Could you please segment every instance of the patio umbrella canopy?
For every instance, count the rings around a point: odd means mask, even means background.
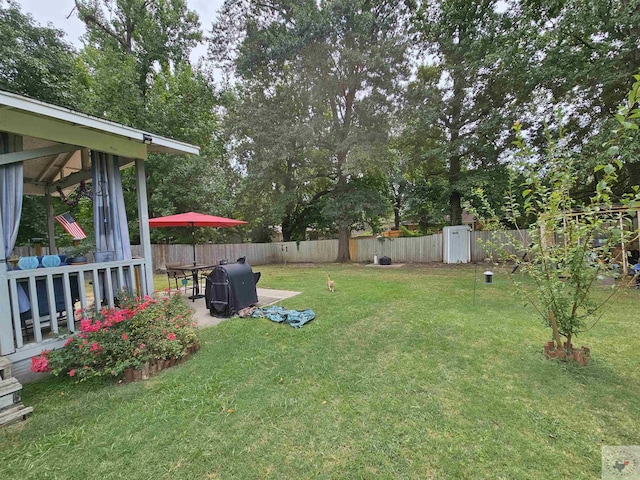
[[[160,227],[192,227],[193,262],[196,266],[195,232],[194,227],[201,227],[228,228],[248,223],[244,221],[192,212],[185,213],[149,219],[149,227],[153,228]]]

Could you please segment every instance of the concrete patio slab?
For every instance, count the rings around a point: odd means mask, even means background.
[[[366,267],[385,268],[397,268],[405,266],[405,263],[393,263],[390,265],[370,264],[365,265]]]
[[[212,316],[206,306],[204,297],[194,301],[186,300],[190,306],[194,309],[194,318],[200,328],[214,326],[231,317],[218,317]],[[282,300],[293,297],[301,293],[301,292],[271,289],[257,288],[258,302],[256,306],[263,307],[274,304]]]

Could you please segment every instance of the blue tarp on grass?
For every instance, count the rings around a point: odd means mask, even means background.
[[[259,308],[254,311],[251,316],[254,318],[260,318],[265,317],[277,323],[286,323],[295,328],[300,328],[305,324],[309,322],[315,318],[315,314],[312,309],[302,310],[289,310],[280,306],[269,306],[271,307]]]

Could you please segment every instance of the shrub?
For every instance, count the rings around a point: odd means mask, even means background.
[[[418,231],[420,230],[415,231],[409,230],[406,226],[402,225],[401,225],[399,229],[400,233],[400,237],[418,237],[423,236],[422,232]]]
[[[636,80],[625,104],[619,108],[616,117],[620,127],[613,133],[617,136],[603,147],[607,149],[608,161],[596,167],[593,175],[595,188],[584,201],[578,201],[575,192],[581,186],[577,184],[581,164],[575,159],[575,152],[561,142],[548,136],[548,146],[542,155],[544,162],[534,163],[535,154],[524,139],[519,122],[514,125],[518,154],[523,160],[517,172],[524,181],[521,201],[514,194],[515,188],[511,188],[505,207],[506,219],[515,226],[521,219],[532,218],[533,222],[528,227],[528,235],[510,236],[505,233],[487,244],[488,250],[493,250],[500,259],[512,261],[523,273],[527,274],[531,281],[519,281],[512,275],[518,295],[537,312],[545,324],[551,328],[557,349],[564,348],[561,336],[566,339],[565,346],[570,349],[574,337],[588,328],[587,319],[595,324],[605,304],[610,300],[617,289],[597,303],[590,293],[599,278],[618,276],[615,251],[619,245],[626,245],[638,235],[631,218],[640,204],[640,187],[634,186],[628,194],[616,196],[613,191],[623,166],[617,144],[627,131],[638,130],[636,119],[640,118],[640,75],[635,75]],[[495,227],[501,227],[496,217],[487,222]],[[517,252],[527,252],[526,256],[520,257]]]
[[[147,362],[164,359],[179,358],[185,355],[188,348],[196,344],[198,340],[192,311],[181,298],[180,293],[161,297],[129,298],[121,296],[118,309],[105,309],[95,312],[80,311],[80,333],[68,339],[63,348],[51,351],[46,350],[32,360],[31,371],[38,372],[50,371],[55,375],[67,375],[79,380],[99,376],[119,376],[127,367],[138,368]]]

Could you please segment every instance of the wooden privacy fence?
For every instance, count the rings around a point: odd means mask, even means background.
[[[196,256],[198,263],[218,264],[222,260],[234,263],[239,257],[246,256],[247,262],[253,265],[295,263],[330,263],[336,260],[338,252],[338,240],[320,240],[316,241],[232,244],[204,244],[196,246]],[[389,256],[394,263],[423,263],[443,261],[443,238],[442,233],[428,236],[399,238],[380,240],[376,238],[353,238],[350,242],[350,251],[352,262],[373,262],[373,256]],[[154,270],[161,270],[168,263],[192,264],[193,260],[193,249],[191,245],[152,245],[152,255]],[[496,235],[492,232],[474,231],[471,235],[471,262],[496,257],[485,251],[482,245]],[[134,256],[138,254],[139,246],[132,246]],[[528,245],[528,235],[523,244]],[[513,252],[521,256],[525,252]],[[514,230],[509,234],[518,235]],[[497,234],[503,238],[505,234]]]
[[[317,241],[265,243],[223,244],[200,244],[196,246],[196,256],[198,263],[218,264],[222,259],[233,263],[240,257],[245,256],[251,265],[295,263],[327,263],[336,261],[338,250],[338,240],[319,240]],[[443,234],[436,234],[422,237],[404,237],[380,240],[376,238],[353,238],[350,242],[350,251],[352,262],[373,262],[373,256],[389,256],[394,263],[403,262],[416,263],[443,262]],[[154,270],[161,270],[168,263],[191,264],[193,260],[193,245],[175,245],[158,244],[151,246]],[[471,236],[471,261],[480,261],[494,256],[484,250],[482,245],[497,235],[505,240],[506,234],[483,231],[472,231]],[[18,256],[34,255],[33,247],[17,247],[13,253]],[[139,245],[132,245],[133,256],[139,256],[141,253]],[[529,241],[527,234],[523,244],[527,245]],[[48,249],[43,246],[43,254],[48,254]],[[507,234],[520,235],[515,230]],[[521,256],[525,252],[513,252]]]
[[[375,254],[379,258],[383,256],[389,256],[394,263],[403,262],[416,262],[420,263],[435,262],[441,262],[443,258],[442,234],[429,235],[431,236],[389,238],[385,237],[375,238],[352,239],[350,246],[351,260],[358,262],[372,262]]]
[[[206,244],[196,245],[196,258],[198,263],[215,265],[223,260],[234,262],[241,257],[246,257],[248,263],[253,265],[293,263],[318,263],[333,262],[337,258],[338,246],[338,240],[322,240],[318,241],[265,243],[224,244]],[[193,263],[193,245],[152,245],[152,256],[154,269],[161,269],[168,263],[178,263],[188,265]],[[132,246],[132,252],[134,256],[138,254],[139,246]]]
[[[196,246],[196,256],[198,263],[218,264],[222,260],[233,262],[244,255],[251,265],[295,263],[327,263],[336,261],[338,250],[338,240],[320,240],[318,241],[232,244],[201,244]],[[376,238],[353,238],[350,242],[350,251],[352,262],[373,262],[373,256],[389,256],[394,263],[404,262],[415,263],[443,262],[443,237],[441,233],[422,237],[404,237],[380,240]],[[151,246],[153,265],[156,271],[164,268],[167,263],[191,264],[193,260],[193,245],[172,245],[158,244]],[[519,236],[519,232],[511,231],[506,234],[483,231],[472,231],[471,236],[471,261],[482,261],[486,258],[496,258],[485,250],[482,246],[496,235],[504,240],[507,234]],[[19,247],[14,250],[14,255],[34,255],[33,248]],[[132,245],[132,252],[135,257],[141,255],[140,246]],[[523,245],[529,245],[528,235],[525,234]],[[42,254],[48,254],[48,249],[44,246]],[[522,256],[523,252],[512,252]]]
[[[381,237],[385,240],[373,238],[357,238],[351,240],[350,248],[351,260],[358,262],[372,262],[374,255],[390,257],[394,263],[402,262],[419,263],[440,262],[444,260],[443,253],[444,249],[442,233],[428,236],[391,238]],[[497,259],[495,253],[484,249],[489,241],[499,244],[508,241],[510,234],[514,237],[523,245],[528,245],[530,240],[527,232],[510,231],[505,233],[485,231],[471,231],[470,236],[470,244],[471,262],[482,261],[487,258]],[[510,253],[522,256],[525,251],[515,251],[509,249]]]

